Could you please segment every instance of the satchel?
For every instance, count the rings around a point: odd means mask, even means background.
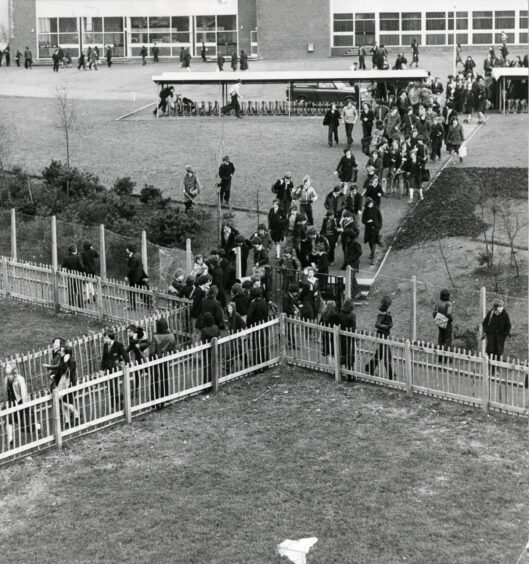
[[[467,156],[467,146],[463,144],[459,147],[458,153],[459,157],[463,158]]]
[[[446,329],[449,321],[449,318],[441,312],[437,312],[435,318],[434,317],[434,322],[439,328]]]
[[[429,182],[431,177],[430,172],[430,170],[425,168],[425,169],[422,170],[422,181],[425,182]]]

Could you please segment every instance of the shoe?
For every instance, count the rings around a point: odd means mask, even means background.
[[[329,146],[332,147],[332,143],[328,143]]]
[[[420,196],[420,200],[423,201],[424,199],[424,197],[422,196]]]
[[[459,162],[462,163],[463,162],[463,158],[461,157],[459,157]]]
[[[370,259],[370,265],[374,265],[374,259]]]

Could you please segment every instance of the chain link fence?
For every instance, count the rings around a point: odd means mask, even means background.
[[[417,280],[415,284],[410,280],[392,277],[387,275],[380,274],[372,285],[366,299],[355,299],[355,310],[358,329],[374,332],[378,309],[382,296],[389,296],[392,300],[391,310],[394,324],[392,332],[395,336],[436,344],[438,339],[438,329],[434,322],[434,312],[439,301],[441,291],[443,287]],[[480,293],[479,289],[447,288],[450,293],[450,299],[453,303],[453,348],[469,351],[478,351],[482,348],[480,340],[481,334],[480,329],[484,316]],[[502,299],[511,320],[512,328],[511,337],[506,340],[504,356],[516,358],[522,361],[528,360],[529,324],[528,299],[486,291],[485,313],[492,307],[493,299]],[[357,277],[361,283],[362,278],[360,273]]]
[[[52,217],[26,215],[17,211],[16,216],[17,248],[17,258],[34,263],[52,264]],[[187,271],[187,257],[186,250],[178,248],[166,248],[147,241],[146,246],[146,264],[151,286],[166,292],[178,268]],[[74,243],[81,254],[85,243],[90,243],[97,252],[101,255],[101,230],[99,226],[88,226],[57,219],[56,224],[58,266],[68,254],[68,247]],[[133,244],[138,252],[142,252],[142,236],[126,236],[104,229],[106,273],[108,278],[122,281],[127,273],[127,256],[125,251],[128,245]],[[0,240],[0,251],[3,256],[11,256],[11,212],[7,210],[0,210],[0,217],[2,228]],[[101,256],[96,263],[96,274],[100,275]]]

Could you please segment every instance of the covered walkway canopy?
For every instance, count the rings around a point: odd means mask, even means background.
[[[514,80],[523,80],[527,81],[529,77],[529,68],[525,67],[497,67],[492,69],[491,76],[501,86],[498,90],[499,98],[499,107],[501,111],[506,112],[507,88],[507,81]]]
[[[243,84],[288,84],[291,91],[293,83],[332,82],[347,82],[351,84],[365,82],[409,82],[425,80],[428,75],[427,71],[420,69],[407,69],[403,70],[319,70],[284,71],[205,72],[166,72],[152,77],[153,82],[162,87],[169,85],[208,84],[221,86],[222,92],[222,103],[226,104],[229,85],[241,80]]]

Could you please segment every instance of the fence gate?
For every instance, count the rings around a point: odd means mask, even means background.
[[[271,290],[271,298],[277,305],[280,311],[282,311],[282,300],[283,296],[288,290],[289,285],[295,282],[299,287],[303,283],[304,275],[302,271],[292,270],[275,266],[272,266],[269,271]],[[338,309],[340,309],[345,298],[345,277],[325,274],[316,274],[320,285],[320,292],[322,299],[326,302],[330,300],[335,300]]]

